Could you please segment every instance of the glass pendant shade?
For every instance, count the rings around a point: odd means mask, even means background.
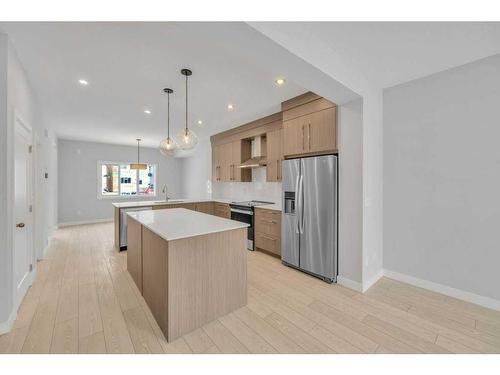
[[[176,141],[172,138],[171,137],[167,137],[161,141],[159,147],[160,153],[164,155],[165,156],[174,156],[178,149],[179,148]]]
[[[197,136],[192,130],[188,129],[182,129],[178,134],[179,144],[180,142],[180,148],[184,150],[188,150],[194,148],[198,142],[198,138]]]

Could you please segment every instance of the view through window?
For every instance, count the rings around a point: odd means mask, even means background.
[[[130,169],[130,163],[100,163],[101,187],[100,191],[102,196],[152,196],[156,195],[156,165],[152,164],[147,164],[147,169],[143,170],[136,170]]]

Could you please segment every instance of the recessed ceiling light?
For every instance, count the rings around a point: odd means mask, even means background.
[[[78,80],[79,84],[80,84],[84,86],[88,85],[88,81],[84,79],[80,79]]]
[[[151,114],[152,113],[151,110],[147,109],[145,109],[144,112],[146,114]]]
[[[284,84],[285,83],[285,79],[281,78],[279,78],[275,80],[275,83],[280,86]]]
[[[233,105],[232,104],[228,104],[227,107],[227,109],[231,111],[232,109],[233,111]]]
[[[201,120],[199,120],[197,121],[198,125],[202,125],[203,123],[203,121]]]

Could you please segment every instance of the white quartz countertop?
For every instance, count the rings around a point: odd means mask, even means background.
[[[211,215],[182,208],[175,208],[166,210],[153,210],[130,212],[126,214],[133,218],[159,236],[168,241],[176,240],[186,238],[220,232],[248,227],[249,225],[242,222],[226,219]]]
[[[114,207],[121,208],[146,207],[161,205],[181,204],[190,203],[210,202],[212,201],[229,204],[232,200],[222,199],[171,199],[167,201],[159,199],[154,201],[136,201],[114,202],[112,203]]]

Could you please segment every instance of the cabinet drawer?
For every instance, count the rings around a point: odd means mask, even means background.
[[[281,222],[280,218],[268,217],[269,216],[256,215],[255,222],[255,228],[256,232],[262,233],[274,237],[279,238],[281,234]]]
[[[272,220],[281,220],[281,211],[261,208],[255,208],[255,211],[256,219],[260,218],[264,218]]]
[[[270,252],[279,256],[281,255],[281,242],[279,238],[272,237],[262,233],[256,232],[255,237],[255,245],[256,247],[266,251]]]

